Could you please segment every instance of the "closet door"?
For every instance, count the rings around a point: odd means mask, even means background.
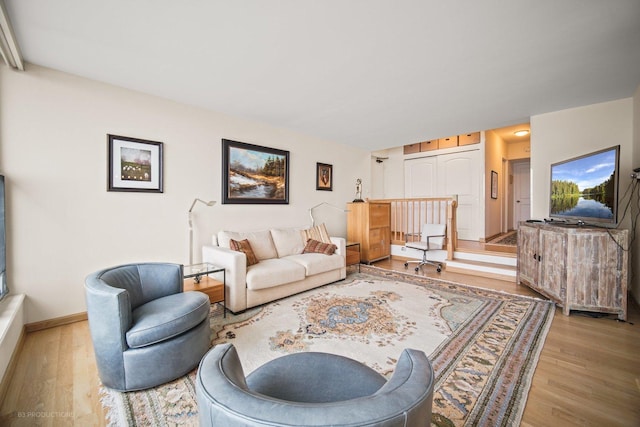
[[[436,197],[437,179],[436,169],[437,165],[437,156],[432,156],[406,160],[404,165],[405,181],[405,198],[413,198]]]
[[[458,233],[458,238],[465,240],[478,240],[483,232],[484,215],[480,205],[480,197],[483,182],[480,167],[483,163],[478,149],[462,152],[406,160],[404,164],[405,172],[405,198],[438,197],[450,197],[456,195],[458,199],[457,217]]]
[[[464,240],[479,240],[481,236],[484,217],[480,204],[480,197],[483,180],[481,175],[480,166],[483,162],[479,150],[469,151],[438,156],[437,171],[437,196],[452,196],[457,195],[458,199],[457,216],[458,238]]]

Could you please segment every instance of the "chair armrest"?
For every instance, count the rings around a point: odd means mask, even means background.
[[[430,248],[430,239],[433,238],[437,238],[442,237],[443,239],[441,245],[440,243],[440,248],[443,248],[445,245],[445,241],[446,235],[444,234],[442,235],[432,235],[426,236],[427,238],[427,247]]]
[[[408,233],[408,232],[404,234],[405,238],[405,243],[409,242],[408,237],[413,236],[417,236],[419,237],[421,233]],[[416,240],[412,240],[412,242],[414,241]]]
[[[246,256],[244,253],[217,246],[207,245],[202,247],[202,261],[221,267],[225,269],[226,302],[227,308],[234,312],[242,311],[246,309],[246,270],[247,272]]]
[[[122,353],[129,348],[126,342],[126,331],[132,326],[132,316],[130,298],[128,291],[110,286],[101,280],[97,274],[92,274],[85,280],[85,292],[89,327],[98,369],[102,379],[113,384],[119,384],[124,377],[124,366]]]

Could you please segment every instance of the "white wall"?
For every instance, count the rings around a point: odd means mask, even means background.
[[[533,218],[541,219],[549,216],[550,164],[616,145],[621,145],[620,160],[620,197],[630,182],[630,174],[632,170],[632,97],[619,100],[538,115],[531,117],[531,129],[532,208]],[[622,225],[628,227],[630,223],[626,222]]]
[[[405,188],[404,183],[404,162],[403,147],[396,147],[386,150],[379,151],[372,153],[372,157],[376,156],[385,158],[381,164],[372,159],[371,175],[372,175],[371,183],[372,187],[372,198],[377,199],[404,198],[405,196],[404,192]]]
[[[633,98],[633,141],[632,168],[634,169],[640,167],[640,86],[638,86]],[[634,297],[637,302],[640,301],[640,236],[637,235],[632,248],[632,268],[633,274],[631,286],[631,290]],[[638,209],[639,203],[636,199],[637,203],[633,204],[632,215],[634,218],[639,214]],[[640,194],[636,194],[636,197],[640,197]]]
[[[485,219],[484,234],[485,240],[502,232],[503,224],[505,222],[503,206],[503,200],[507,194],[505,190],[505,175],[507,171],[503,171],[503,160],[507,158],[507,149],[506,144],[502,138],[496,133],[492,131],[485,131],[485,194],[484,198],[485,210]],[[491,171],[498,172],[498,186],[497,199],[491,199]]]
[[[85,311],[83,284],[86,275],[103,267],[137,261],[166,261],[184,263],[188,262],[188,234],[187,211],[195,197],[218,200],[213,208],[198,204],[194,210],[194,259],[200,260],[199,246],[210,242],[210,236],[220,228],[254,229],[271,226],[305,225],[309,223],[308,208],[324,201],[341,207],[354,198],[355,178],[363,178],[363,197],[370,197],[370,154],[362,150],[189,106],[28,64],[27,72],[16,72],[0,65],[0,172],[7,176],[8,274],[12,292],[27,294],[26,322],[30,323]],[[290,205],[221,205],[221,141],[222,137],[290,151]],[[107,137],[108,133],[164,142],[164,194],[107,192]],[[346,215],[326,206],[314,210],[316,223],[327,222],[330,233],[344,236],[346,232]],[[334,177],[333,191],[316,191],[316,162],[333,164]]]
[[[631,180],[630,175],[635,164],[632,159],[637,146],[634,150],[633,123],[633,98],[624,99],[539,115],[531,117],[532,218],[539,219],[545,218],[549,216],[550,164],[620,144],[620,174],[619,195],[621,199]],[[631,284],[636,300],[638,300],[638,276],[640,272],[636,267],[634,280]],[[630,229],[630,213],[621,223],[619,227]],[[618,220],[622,220],[623,206],[619,203]]]

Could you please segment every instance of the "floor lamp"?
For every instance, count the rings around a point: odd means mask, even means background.
[[[198,198],[195,198],[188,212],[189,236],[189,265],[193,265],[193,235],[192,216],[192,212],[197,202],[203,203],[207,206],[211,206],[215,205],[216,201],[209,201],[207,202]]]
[[[315,221],[313,215],[313,210],[323,205],[327,205],[332,208],[341,211],[345,213],[349,212],[349,210],[343,209],[331,204],[327,202],[322,202],[312,207],[308,210],[311,220],[311,227],[315,226]]]

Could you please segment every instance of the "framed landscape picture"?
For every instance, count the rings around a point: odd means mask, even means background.
[[[163,179],[162,175],[163,159],[163,143],[128,137],[113,135],[108,135],[108,191],[153,192],[163,193]]]
[[[289,151],[282,150],[224,139],[222,139],[223,204],[289,204]]]
[[[332,165],[328,164],[321,163],[317,163],[316,172],[316,190],[332,191],[332,184],[333,178],[332,169]]]

